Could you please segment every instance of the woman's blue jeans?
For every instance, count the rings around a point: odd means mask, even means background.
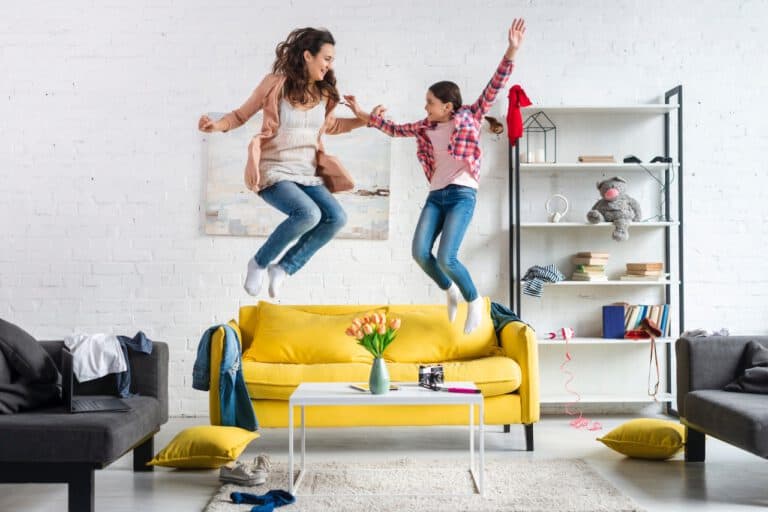
[[[448,289],[452,282],[456,283],[466,301],[472,301],[479,296],[468,271],[457,258],[458,251],[474,212],[477,191],[473,188],[456,185],[450,185],[445,188],[430,192],[419,219],[414,235],[412,246],[413,258],[441,289]],[[440,239],[436,257],[431,253],[438,234]]]
[[[260,196],[269,204],[286,214],[288,218],[278,225],[255,255],[255,261],[260,267],[265,267],[278,257],[294,240],[299,239],[283,256],[278,263],[288,275],[293,274],[305,265],[310,258],[323,246],[330,241],[346,223],[348,217],[338,202],[324,185],[306,186],[289,181],[280,181],[258,192]]]

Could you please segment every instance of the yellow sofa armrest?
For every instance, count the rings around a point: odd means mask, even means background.
[[[219,388],[220,384],[220,370],[223,354],[225,334],[224,328],[220,327],[211,335],[210,354],[210,378],[209,401],[209,409],[210,423],[213,425],[221,425],[221,419],[220,396]],[[227,325],[235,331],[242,350],[242,333],[237,323],[234,319],[229,321]]]
[[[521,399],[521,415],[523,423],[528,424],[536,422],[540,419],[539,380],[538,348],[534,330],[523,322],[509,322],[502,330],[500,336],[501,347],[507,357],[514,359],[520,366],[523,378],[521,385],[518,391]]]

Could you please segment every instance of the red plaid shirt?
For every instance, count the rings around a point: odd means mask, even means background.
[[[448,150],[454,158],[466,161],[469,165],[472,176],[479,181],[479,173],[481,164],[482,152],[479,141],[482,119],[492,105],[500,89],[504,87],[514,67],[514,61],[503,58],[491,79],[476,102],[468,106],[463,106],[454,112],[453,120],[455,128],[450,138]],[[396,124],[379,116],[371,115],[368,126],[375,127],[390,136],[397,137],[405,137],[414,136],[417,140],[417,156],[424,170],[427,179],[431,182],[435,169],[434,149],[426,131],[434,128],[437,124],[426,119],[412,123],[402,124]]]

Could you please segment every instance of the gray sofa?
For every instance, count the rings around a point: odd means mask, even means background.
[[[768,336],[758,337],[738,336],[718,337],[705,337],[679,338],[676,343],[677,369],[677,402],[680,419],[687,429],[687,441],[685,449],[685,460],[691,462],[702,462],[705,458],[705,436],[709,435],[765,458],[768,458],[768,394],[745,393],[724,391],[723,388],[737,378],[739,364],[746,345],[751,339],[768,347]]]
[[[0,483],[18,483],[47,482],[68,483],[68,503],[70,512],[90,512],[94,510],[94,471],[105,467],[133,449],[133,471],[150,471],[153,467],[145,465],[154,455],[153,436],[168,419],[168,348],[166,343],[154,342],[152,355],[128,351],[132,370],[131,391],[139,396],[122,399],[132,408],[127,412],[109,412],[70,414],[60,405],[0,416]],[[109,375],[100,379],[81,384],[76,383],[75,395],[115,395],[117,390],[115,375]],[[42,345],[61,369],[62,341],[43,341]]]

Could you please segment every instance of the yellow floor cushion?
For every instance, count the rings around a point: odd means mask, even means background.
[[[371,365],[367,363],[286,364],[282,363],[267,363],[243,360],[243,374],[251,399],[266,399],[287,400],[300,382],[367,382],[370,372]],[[519,365],[512,359],[501,356],[493,356],[465,361],[442,362],[446,381],[471,381],[476,383],[486,397],[495,396],[513,392],[518,389],[522,381],[522,374]],[[404,363],[388,362],[387,366],[392,382],[417,382],[419,363]]]

